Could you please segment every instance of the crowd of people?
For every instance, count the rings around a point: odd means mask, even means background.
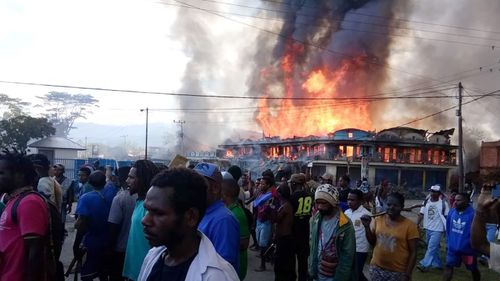
[[[500,273],[500,248],[493,230],[499,224],[500,201],[491,196],[491,186],[485,185],[474,209],[468,194],[456,192],[447,198],[439,185],[432,186],[428,198],[416,207],[420,208],[417,223],[402,215],[405,205],[404,195],[391,191],[385,182],[374,192],[363,182],[352,188],[348,175],[344,175],[336,182],[331,174],[325,173],[316,183],[307,174],[299,173],[277,179],[271,170],[264,171],[254,182],[250,173],[234,165],[225,171],[210,163],[202,163],[189,167],[159,167],[149,160],[138,160],[130,167],[111,168],[92,165],[80,166],[78,182],[65,177],[65,168],[62,164],[51,165],[46,157],[40,154],[30,155],[5,150],[0,156],[0,281],[51,280],[64,280],[64,269],[60,257],[66,231],[64,227],[66,216],[73,211],[73,203],[77,202],[74,212],[76,233],[73,246],[74,259],[67,271],[80,271],[81,280],[137,280],[144,281],[183,280],[244,280],[249,270],[265,272],[272,264],[275,280],[310,280],[333,281],[355,280],[394,281],[411,280],[415,267],[423,273],[435,268],[443,270],[443,280],[452,280],[454,269],[464,264],[474,280],[481,280],[476,259],[481,255],[487,255],[490,268]],[[425,232],[426,252],[422,260],[417,261],[417,248],[421,232]],[[249,250],[258,252],[260,263],[257,268],[248,268]],[[443,268],[441,253],[441,243],[444,236],[446,243],[445,263]]]

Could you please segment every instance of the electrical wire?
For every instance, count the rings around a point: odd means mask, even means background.
[[[437,31],[412,28],[378,23],[347,19],[339,17],[330,17],[329,20],[340,23],[347,23],[358,24],[381,27],[382,28],[389,28],[395,30],[403,30],[423,32],[451,36],[500,42],[500,38],[487,38],[480,36],[452,33]],[[366,32],[374,34],[404,37],[427,40],[431,40],[445,42],[462,44],[476,46],[487,47],[498,46],[493,45],[477,44],[469,42],[457,41],[433,38],[429,38],[418,36],[411,36],[373,31],[354,29],[343,26],[341,29],[357,32]],[[263,11],[284,14],[288,14],[295,11],[287,10],[279,10],[245,5],[212,0],[197,0],[200,1],[213,3]],[[212,10],[212,11],[225,14],[231,14],[237,16],[256,18],[266,20],[279,20],[284,21],[284,19],[279,19],[241,14],[217,10]],[[305,26],[312,26],[323,27],[328,26],[323,24],[297,22],[293,23]],[[295,13],[296,16],[311,18],[316,19],[315,15],[304,13]],[[168,5],[174,5],[176,4],[168,3],[164,3]],[[184,7],[182,5],[175,5],[180,7]]]
[[[350,14],[358,15],[367,17],[380,19],[385,21],[389,20],[413,23],[425,25],[436,26],[453,29],[465,30],[470,31],[487,33],[500,34],[500,31],[488,30],[481,29],[474,27],[468,27],[442,24],[429,22],[415,20],[411,20],[403,18],[395,18],[397,17],[390,18],[378,15],[371,14],[367,13],[363,13],[358,11],[349,11]],[[265,2],[272,3],[277,5],[281,5],[292,6],[291,4],[281,1],[271,0],[260,0],[261,2]],[[311,6],[303,4],[302,3],[301,7],[315,10],[320,9],[316,6]]]
[[[378,36],[391,37],[412,38],[410,39],[426,40],[449,43],[480,47],[491,48],[495,48],[500,46],[489,44],[484,44],[468,42],[452,40],[436,38],[431,38],[419,36],[406,35],[391,33],[384,32],[372,30],[365,30],[357,29],[350,27],[343,26],[339,28],[339,31],[351,31],[361,33],[367,33]],[[206,9],[206,11],[210,11],[218,13],[223,14],[234,16],[265,20],[279,21],[283,22],[283,19],[276,19],[265,17],[235,13],[231,12],[210,9]],[[295,24],[299,25],[303,27],[306,26],[327,27],[326,25],[310,23],[295,22]],[[175,6],[175,7],[191,9],[197,9],[192,7],[184,5],[180,5],[169,3],[164,3],[164,5]],[[480,37],[477,37],[485,40],[496,41],[500,42],[500,39],[488,39]],[[357,23],[368,25],[373,25],[377,26],[377,24],[359,22]],[[352,21],[332,20],[339,22],[354,22]],[[465,37],[475,38],[471,36],[467,36]],[[426,32],[431,32],[429,31],[423,31]],[[455,36],[460,36],[458,35],[452,35]]]
[[[403,124],[396,127],[403,127],[413,123],[427,119],[443,113],[454,109],[458,107],[458,105],[456,105],[439,111],[422,117]],[[469,101],[465,102],[462,103],[462,106],[475,102],[486,97],[494,96],[500,93],[500,90],[496,90],[482,95],[476,95],[477,97]]]
[[[307,46],[317,49],[322,50],[329,53],[353,59],[353,55],[338,51],[329,49],[324,47],[309,43],[305,41],[292,38],[283,34],[269,30],[261,28],[257,26],[233,19],[229,17],[211,11],[206,9],[191,5],[181,1],[177,0],[173,0],[173,1],[205,12],[228,20],[234,22],[247,26],[251,28],[259,30],[266,33],[271,34],[284,39],[289,39],[301,44]],[[400,69],[392,67],[386,63],[380,63],[369,61],[370,64],[376,65],[387,69],[392,71],[396,71],[404,74],[429,80],[436,81],[436,79],[422,75],[413,73]]]
[[[431,99],[454,98],[454,96],[397,96],[375,97],[321,97],[317,98],[305,97],[274,97],[252,96],[221,95],[209,94],[178,93],[170,92],[147,91],[123,89],[119,89],[96,87],[91,87],[68,85],[62,85],[42,83],[26,82],[1,80],[0,83],[34,86],[48,87],[72,89],[87,90],[113,92],[131,93],[140,94],[159,95],[183,97],[208,98],[235,99],[260,100],[262,99],[269,100],[284,100],[325,101],[330,100],[334,101],[338,100],[342,101],[361,100],[380,100],[403,99],[416,99],[427,98]]]

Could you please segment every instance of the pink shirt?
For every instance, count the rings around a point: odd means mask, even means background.
[[[17,208],[17,223],[12,222],[11,208],[18,197],[12,198],[7,204],[5,209],[0,218],[0,281],[22,281],[24,276],[26,259],[25,254],[25,250],[23,236],[36,235],[41,236],[46,235],[48,228],[49,217],[46,203],[41,198],[34,194],[30,194],[23,198],[20,202]]]

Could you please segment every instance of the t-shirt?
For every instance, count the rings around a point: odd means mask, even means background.
[[[118,188],[111,182],[107,182],[105,186],[102,192],[102,193],[106,200],[109,204],[110,207],[114,198],[118,192]]]
[[[346,189],[339,188],[339,205],[342,210],[343,211],[345,212],[348,208],[347,201],[348,195],[351,190],[351,189],[347,187],[348,188],[344,188]]]
[[[473,218],[474,214],[474,210],[472,206],[468,206],[464,211],[460,212],[455,208],[451,210],[447,218],[446,236],[447,240],[448,251],[457,252],[466,255],[475,255],[476,251],[472,247],[470,241],[470,235]]]
[[[67,202],[68,198],[68,191],[71,186],[72,182],[70,179],[64,176],[60,177],[62,178],[56,178],[57,181],[60,185],[63,196],[63,202]]]
[[[144,200],[136,200],[135,207],[132,216],[126,251],[125,259],[124,263],[123,276],[135,281],[138,277],[144,259],[150,249],[150,245],[145,237],[142,224],[142,220],[146,213],[146,209],[144,207]]]
[[[489,265],[490,269],[491,269],[499,273],[500,273],[500,244],[492,243],[490,243],[490,254]]]
[[[376,237],[376,244],[374,248],[371,263],[372,264],[386,270],[398,272],[405,272],[408,264],[409,254],[410,256],[408,241],[410,240],[419,238],[419,234],[416,223],[413,222],[406,218],[399,222],[394,226],[390,227],[386,225],[386,215],[378,217],[376,216],[373,227]]]
[[[339,219],[338,215],[327,220],[323,220],[321,221],[318,250],[318,261],[321,261],[323,256],[329,257],[331,259],[335,259],[330,261],[338,260],[338,255],[335,243],[336,237],[334,236],[336,233],[335,229],[336,229],[338,225]],[[318,281],[330,281],[334,278],[323,276],[322,274],[318,274]],[[318,273],[321,266],[321,263],[318,263]]]
[[[346,210],[345,214],[352,222],[354,227],[356,240],[356,252],[365,253],[369,252],[369,243],[366,237],[365,228],[360,220],[363,215],[369,215],[371,214],[367,209],[362,206],[360,206],[354,211],[351,209]]]
[[[160,258],[156,262],[153,267],[146,281],[185,281],[190,266],[192,262],[196,256],[196,254],[184,262],[175,266],[170,266],[166,265],[163,258],[165,254],[162,254]]]
[[[347,202],[348,195],[351,190],[351,189],[347,187],[343,189],[341,188],[339,188],[339,201],[342,202]]]
[[[387,198],[385,199],[381,198],[380,196],[376,196],[375,201],[376,212],[383,212],[387,210]]]
[[[247,218],[242,208],[239,204],[235,203],[227,207],[231,211],[238,221],[240,228],[240,239],[244,239],[249,238],[250,234],[249,231]],[[240,263],[240,267],[239,276],[241,280],[245,277],[247,270],[247,249],[243,250],[240,250],[239,259]]]
[[[137,194],[131,195],[130,194],[129,190],[122,190],[115,196],[112,202],[108,219],[108,222],[115,224],[120,225],[120,232],[119,232],[115,247],[115,251],[120,252],[125,252],[127,244],[130,228],[131,223],[131,219],[134,209],[137,198]]]
[[[239,260],[240,230],[239,223],[233,214],[225,207],[223,202],[220,200],[215,202],[207,208],[205,214],[198,227],[200,231],[204,233],[207,236],[214,246],[216,252],[232,265],[236,272],[239,272]]]
[[[31,194],[24,197],[20,202],[17,208],[17,223],[12,222],[12,207],[17,197],[12,198],[7,204],[5,209],[0,218],[0,281],[20,281],[24,280],[24,273],[30,271],[26,271],[25,264],[26,259],[25,254],[25,246],[23,237],[31,235],[43,236],[47,234],[48,230],[49,215],[46,203],[36,194]]]
[[[297,241],[304,241],[304,243],[308,243],[309,237],[309,227],[310,229],[309,220],[311,215],[313,204],[314,204],[312,194],[305,190],[298,190],[292,193],[290,198],[290,202],[292,206],[294,215],[293,220],[292,231],[293,235]]]
[[[108,246],[108,231],[107,221],[109,214],[110,206],[100,191],[94,191],[85,194],[79,199],[75,213],[80,216],[84,216],[89,220],[88,231],[85,235],[83,242],[84,246],[91,250],[100,250]]]
[[[273,203],[274,199],[272,195],[272,192],[266,192],[266,193],[258,195],[255,201],[254,202],[254,208],[257,212],[257,220],[261,222],[265,222],[270,220],[272,216],[273,209],[271,207],[271,203]]]
[[[37,187],[37,191],[60,208],[59,203],[63,200],[58,201],[56,197],[56,193],[55,188],[56,188],[55,183],[56,181],[50,177],[43,177],[39,179]]]
[[[89,192],[95,189],[87,182],[88,183],[84,183],[81,188],[79,193],[79,197],[80,197]]]
[[[445,230],[446,220],[445,216],[447,216],[449,212],[449,208],[445,202],[443,211],[443,202],[441,198],[437,201],[433,202],[429,199],[427,200],[425,205],[421,207],[420,212],[423,216],[424,220],[423,221],[423,225],[425,229],[433,231],[438,231],[442,232]],[[444,210],[444,215],[442,214]]]

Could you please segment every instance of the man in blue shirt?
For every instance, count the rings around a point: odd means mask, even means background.
[[[455,201],[456,207],[451,210],[447,218],[446,234],[448,243],[446,259],[446,269],[444,273],[443,280],[448,281],[452,280],[454,267],[460,267],[461,263],[463,262],[468,270],[471,271],[472,275],[474,281],[480,281],[480,273],[477,266],[477,258],[475,250],[471,247],[471,228],[474,215],[474,210],[470,204],[468,195],[464,193],[460,193],[455,196]]]
[[[81,257],[83,252],[80,246],[83,239],[83,246],[87,253],[87,257],[81,268],[82,280],[87,281],[96,278],[105,278],[105,274],[104,265],[103,254],[108,245],[107,220],[109,213],[110,205],[106,200],[102,193],[104,187],[106,182],[104,172],[97,171],[92,173],[89,177],[88,183],[93,187],[93,190],[82,195],[78,203],[76,211],[78,218],[75,224],[75,228],[77,232],[73,246],[73,250],[75,257]]]
[[[207,197],[207,207],[206,212],[199,225],[199,230],[205,234],[210,240],[214,246],[218,254],[233,266],[236,272],[239,272],[239,256],[240,234],[239,224],[237,220],[230,211],[226,208],[222,199],[221,188],[223,179],[222,175],[216,165],[209,163],[200,163],[193,169],[207,179],[208,184]]]

